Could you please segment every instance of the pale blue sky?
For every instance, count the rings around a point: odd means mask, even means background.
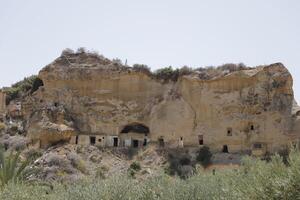
[[[0,87],[6,86],[31,74],[37,74],[39,70],[59,56],[62,50],[67,47],[75,49],[81,46],[97,51],[109,58],[119,57],[123,62],[126,58],[129,64],[142,63],[149,65],[153,69],[171,65],[175,67],[186,65],[196,67],[211,65],[218,65],[230,62],[236,63],[241,62],[251,66],[281,62],[289,69],[294,78],[294,88],[296,99],[300,102],[300,1],[296,0],[182,0],[125,0],[102,0],[13,0],[0,0]]]

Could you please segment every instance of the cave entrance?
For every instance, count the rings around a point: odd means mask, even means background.
[[[123,128],[120,133],[123,134],[127,134],[127,136],[122,136],[125,138],[127,138],[127,140],[131,140],[131,146],[130,144],[128,145],[134,148],[137,148],[143,145],[144,146],[148,145],[147,144],[147,138],[150,131],[148,127],[146,125],[139,123],[132,123],[123,127]]]
[[[118,139],[119,138],[115,137],[113,139],[113,145],[114,147],[118,147]]]
[[[202,145],[204,144],[203,135],[198,135],[198,139],[199,145],[203,146]]]
[[[90,143],[91,145],[95,145],[96,141],[96,137],[94,136],[90,136]]]
[[[131,132],[136,133],[140,133],[145,134],[146,137],[150,131],[148,127],[140,123],[133,123],[128,125],[127,125],[122,129],[121,133],[129,133]]]
[[[143,144],[143,146],[147,146],[147,139],[145,137]]]
[[[227,145],[223,145],[223,147],[222,152],[225,153],[229,153],[228,148],[228,146]]]
[[[132,140],[132,145],[134,148],[138,148],[139,146],[139,141],[137,140]]]
[[[78,138],[79,140],[78,136],[78,134],[75,138],[75,144],[78,144]]]
[[[160,147],[164,147],[165,145],[164,139],[162,137],[158,139],[158,143]]]

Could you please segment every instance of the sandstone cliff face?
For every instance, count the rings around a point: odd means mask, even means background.
[[[27,122],[28,135],[49,139],[53,138],[49,132],[49,127],[43,127],[37,119],[41,119],[56,124],[51,126],[58,134],[62,131],[57,126],[66,126],[66,138],[70,139],[71,135],[98,135],[104,138],[110,136],[117,137],[123,141],[117,141],[118,145],[126,145],[126,140],[134,139],[155,142],[162,142],[171,147],[208,145],[212,150],[221,151],[227,149],[231,152],[240,151],[248,151],[257,148],[272,152],[282,147],[298,137],[298,131],[294,131],[295,119],[292,115],[293,98],[292,83],[292,77],[288,71],[282,64],[278,63],[267,66],[237,71],[203,81],[197,73],[179,77],[178,81],[162,81],[154,78],[145,73],[132,70],[132,69],[92,55],[82,53],[80,54],[64,55],[40,71],[39,78],[43,80],[44,86],[23,102],[23,112]],[[68,121],[64,115],[61,119],[51,120],[42,112],[47,107],[61,107],[68,116]],[[121,132],[126,127],[133,126],[135,124],[149,128],[149,133],[132,134]],[[51,115],[58,112],[53,110]]]
[[[0,114],[2,115],[5,111],[6,106],[5,101],[5,93],[3,93],[0,89]]]

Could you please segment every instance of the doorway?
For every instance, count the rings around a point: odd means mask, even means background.
[[[91,145],[95,145],[96,141],[96,137],[95,136],[91,136],[90,139],[90,143]]]
[[[139,141],[138,140],[134,140],[133,139],[132,144],[134,148],[138,148],[139,144]]]
[[[158,143],[160,147],[164,147],[165,145],[164,139],[163,138],[159,138],[158,141]]]
[[[118,138],[114,137],[116,138],[113,138],[113,145],[114,147],[118,147]]]
[[[227,145],[223,145],[223,147],[222,152],[225,153],[229,153],[228,148],[228,146]]]
[[[199,145],[203,145],[204,144],[203,135],[198,135],[198,139]]]
[[[143,146],[147,146],[147,139],[145,137],[143,144]]]

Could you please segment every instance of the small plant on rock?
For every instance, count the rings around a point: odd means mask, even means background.
[[[140,171],[141,170],[141,166],[140,163],[136,162],[133,162],[128,169],[128,173],[130,177],[135,177],[136,172]]]
[[[102,167],[98,167],[96,170],[96,175],[95,173],[96,178],[105,179],[106,177],[107,172],[108,174],[109,168],[106,166],[100,166]]]
[[[84,160],[81,159],[78,155],[74,153],[70,153],[68,156],[68,158],[70,161],[73,167],[77,169],[81,172],[85,174],[87,173],[87,170],[86,165],[84,161]]]

